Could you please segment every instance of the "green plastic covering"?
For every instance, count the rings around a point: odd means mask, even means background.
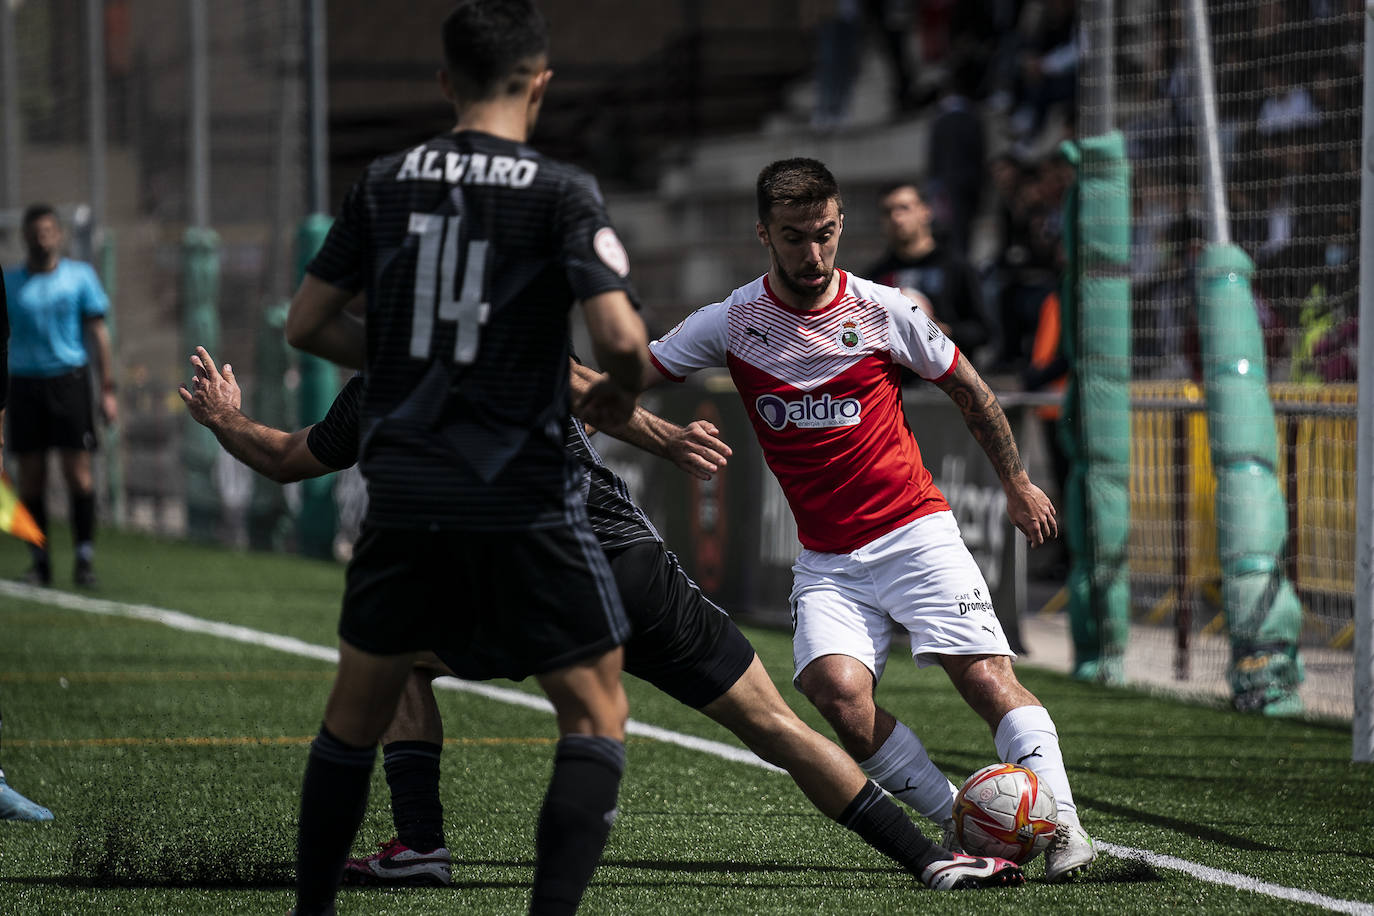
[[[253,393],[253,417],[266,425],[281,429],[296,429],[295,412],[287,390],[287,376],[295,364],[294,350],[285,341],[284,328],[288,306],[285,302],[264,308],[255,346],[256,382]],[[256,549],[277,550],[287,546],[294,526],[282,486],[260,475],[254,475],[253,491],[248,511],[248,532],[250,545]]]
[[[326,558],[333,556],[333,546],[336,530],[336,509],[333,493],[334,478],[333,474],[301,482],[301,504],[297,522],[298,548],[305,555]],[[333,364],[316,356],[299,354],[298,422],[302,425],[311,425],[323,419],[340,388],[338,368]],[[333,221],[323,214],[312,214],[303,221],[297,235],[298,277],[303,276],[306,266],[322,245]]]
[[[1276,478],[1277,442],[1273,408],[1268,395],[1263,340],[1249,285],[1254,264],[1234,245],[1210,245],[1203,254],[1199,276],[1199,323],[1211,455],[1217,478],[1216,513],[1223,605],[1227,616],[1232,648],[1229,675],[1235,708],[1286,716],[1303,710],[1297,689],[1304,676],[1297,646],[1301,622],[1301,604],[1284,572],[1283,553],[1288,527],[1287,510]]]
[[[1124,683],[1123,657],[1129,634],[1130,583],[1127,550],[1130,516],[1129,494],[1131,301],[1129,275],[1130,223],[1130,173],[1122,135],[1115,132],[1062,145],[1063,154],[1076,166],[1077,176],[1065,202],[1065,243],[1067,264],[1061,296],[1064,348],[1071,366],[1060,433],[1071,460],[1062,514],[1071,557],[1067,587],[1075,678],[1113,684]]]
[[[219,237],[212,229],[192,227],[186,230],[183,239],[183,327],[182,352],[190,355],[199,344],[213,354],[218,352],[220,324],[217,310],[220,272]],[[221,449],[212,432],[194,421],[187,412],[183,420],[182,457],[186,475],[186,503],[188,530],[190,537],[209,540],[219,536],[221,522],[221,501],[214,478],[213,470]]]

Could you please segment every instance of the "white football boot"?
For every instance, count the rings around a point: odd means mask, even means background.
[[[1097,856],[1091,836],[1081,827],[1076,816],[1061,812],[1059,823],[1053,839],[1046,851],[1046,880],[1052,882],[1067,880],[1087,869]]]

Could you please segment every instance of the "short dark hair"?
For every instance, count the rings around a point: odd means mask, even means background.
[[[445,66],[459,99],[466,102],[483,101],[520,91],[528,79],[536,75],[528,66],[529,61],[547,55],[549,39],[547,22],[531,0],[462,0],[443,22],[442,33]]]
[[[885,198],[897,191],[908,187],[914,190],[923,203],[929,203],[929,197],[924,187],[916,179],[889,181],[879,185],[877,199],[880,202]]]
[[[833,199],[842,214],[843,204],[837,182],[826,166],[817,160],[799,157],[775,161],[764,168],[758,176],[756,188],[759,221],[766,225],[774,207],[823,207]]]
[[[51,217],[60,223],[57,212],[54,207],[46,203],[35,203],[30,205],[23,211],[22,226],[27,228],[40,219],[47,217]]]

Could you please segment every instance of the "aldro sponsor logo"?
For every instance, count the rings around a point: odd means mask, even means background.
[[[773,394],[763,394],[756,399],[755,406],[759,415],[772,430],[781,431],[791,424],[801,428],[820,428],[859,425],[861,418],[861,403],[855,398],[832,399],[828,393],[816,398],[808,393],[798,400],[787,401]]]

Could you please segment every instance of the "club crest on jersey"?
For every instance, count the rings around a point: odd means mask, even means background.
[[[851,320],[845,320],[837,336],[838,343],[845,348],[851,350],[859,348],[863,342],[862,334],[857,324]]]
[[[800,428],[820,428],[858,425],[861,420],[861,403],[855,398],[832,399],[828,393],[816,399],[808,393],[798,400],[787,401],[773,394],[763,394],[756,399],[755,406],[760,418],[773,430],[782,431],[790,424]]]
[[[623,278],[629,274],[629,263],[626,251],[614,230],[609,226],[598,229],[593,240],[593,246],[596,253],[602,262],[617,275]]]

